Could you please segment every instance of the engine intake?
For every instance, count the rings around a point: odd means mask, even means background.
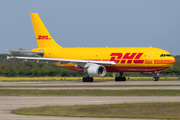
[[[88,76],[89,75],[93,77],[103,77],[106,73],[106,68],[104,66],[95,64],[90,65],[87,69]]]

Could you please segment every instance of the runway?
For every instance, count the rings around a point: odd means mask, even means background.
[[[14,97],[6,96],[1,96],[0,99],[0,119],[5,120],[30,120],[34,119],[39,120],[45,120],[43,119],[50,120],[110,120],[108,119],[115,120],[121,120],[123,119],[115,118],[96,118],[66,117],[59,117],[37,116],[31,116],[21,115],[11,114],[11,110],[19,108],[28,107],[35,107],[49,105],[76,105],[103,104],[124,103],[145,102],[180,102],[180,96],[148,96],[136,97],[132,96],[128,97],[114,97],[110,96],[104,97],[38,97],[40,96],[34,97],[22,97],[12,96]],[[1,89],[107,89],[111,90],[124,89],[175,89],[180,89],[180,81],[160,81],[156,82],[152,81],[133,81],[121,82],[117,82],[111,81],[113,82],[95,82],[91,83],[73,82],[2,82],[1,81],[0,86],[9,86],[6,88],[0,88]],[[141,87],[133,86],[135,87],[108,87],[108,85],[142,85]],[[143,87],[143,85],[167,85],[169,86],[157,86]],[[91,85],[96,87],[75,87],[78,86],[88,86],[86,85]],[[31,86],[34,88],[26,88],[21,86]],[[74,87],[57,87],[60,86],[64,86],[72,86]],[[102,85],[107,85],[107,87],[98,87]],[[133,120],[131,119],[124,119],[127,120]],[[177,86],[172,86],[175,85]],[[15,86],[17,87],[12,87]],[[143,119],[138,119],[141,120]]]
[[[55,86],[66,85],[71,86],[71,85],[75,86],[78,85],[82,86],[87,85],[92,85],[96,86],[103,85],[180,85],[180,80],[178,81],[173,81],[169,80],[171,81],[128,81],[124,82],[124,81],[119,82],[111,81],[106,81],[98,82],[100,81],[89,82],[73,81],[75,82],[69,81],[64,81],[58,82],[60,81],[54,82],[2,82],[1,81],[0,86]]]
[[[28,88],[22,87],[24,88],[20,87],[12,88],[11,87],[1,88],[2,89],[31,89],[46,90],[79,90],[83,89],[90,90],[96,89],[103,90],[140,90],[138,89],[145,90],[180,90],[180,86],[165,86],[161,87],[159,86],[157,87],[47,87],[49,88],[43,87],[38,87]]]
[[[1,97],[0,98],[0,119],[5,120],[28,120],[32,119],[41,120],[45,119],[54,120],[107,120],[107,119],[101,118],[79,118],[67,117],[69,118],[63,117],[57,117],[37,116],[33,116],[19,115],[11,114],[11,110],[19,108],[28,107],[35,107],[49,105],[81,105],[98,104],[102,104],[121,103],[125,103],[144,102],[180,102],[180,96],[175,96],[177,97],[172,96],[166,97],[159,96],[151,97],[110,97],[109,96],[107,97],[12,97],[5,96]],[[111,119],[112,120],[120,120],[118,119]],[[110,118],[109,117],[108,120],[110,119]]]
[[[140,89],[157,90],[165,90],[163,89],[172,90],[180,90],[180,81],[160,81],[156,82],[152,81],[132,81],[120,82],[116,82],[112,81],[114,82],[96,82],[90,83],[92,82],[87,83],[79,82],[4,82],[0,83],[0,86],[8,86],[0,88],[1,89],[33,89],[46,90],[51,89],[55,90],[66,89],[72,90],[70,89],[88,89],[92,90],[93,89],[110,90],[135,90]],[[123,87],[123,85],[133,85],[131,86]],[[115,86],[112,87],[112,85],[122,85],[117,87]],[[151,86],[142,86],[144,85],[153,85]],[[152,86],[154,85],[163,85],[161,86]],[[135,86],[137,85],[142,85],[140,86]],[[165,85],[167,86],[162,86]],[[17,87],[12,87],[15,86]]]

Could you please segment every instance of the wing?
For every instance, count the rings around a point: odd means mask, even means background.
[[[84,65],[88,63],[93,64],[98,64],[106,66],[110,65],[114,65],[117,64],[113,61],[99,61],[85,60],[70,59],[51,58],[47,58],[37,57],[25,57],[11,56],[7,56],[7,59],[12,59],[10,58],[17,59],[32,60],[38,60],[36,61],[41,62],[43,61],[48,63],[59,62],[59,64],[65,64],[69,63],[73,64],[77,64],[81,66],[83,63]]]

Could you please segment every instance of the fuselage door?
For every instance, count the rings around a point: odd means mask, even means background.
[[[152,64],[152,62],[154,51],[149,51],[146,62],[144,63],[147,64]]]
[[[148,61],[152,61],[153,56],[154,52],[155,51],[150,51],[148,54],[147,59]]]

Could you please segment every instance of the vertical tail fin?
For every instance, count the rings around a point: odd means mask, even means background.
[[[57,44],[53,39],[43,23],[38,14],[39,13],[30,13],[31,18],[33,27],[34,29],[35,35],[37,42],[39,48],[47,48],[54,47],[52,48],[56,47],[60,47],[63,48]]]

